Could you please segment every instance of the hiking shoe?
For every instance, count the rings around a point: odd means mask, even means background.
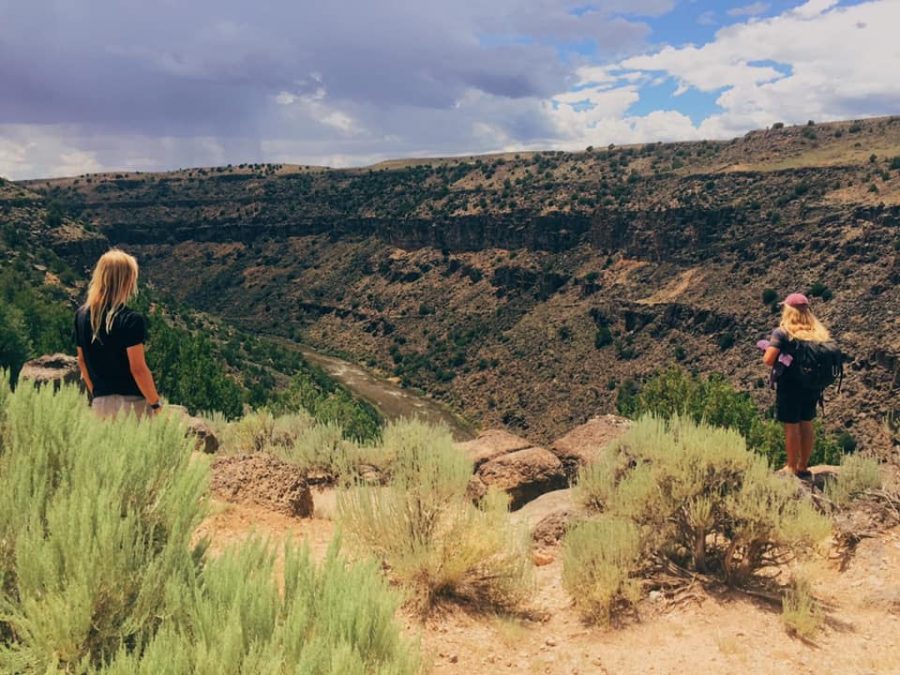
[[[802,480],[812,480],[813,476],[812,472],[808,470],[803,470],[795,473],[796,477]]]

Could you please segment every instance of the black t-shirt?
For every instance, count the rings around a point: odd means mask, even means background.
[[[75,335],[76,343],[83,351],[87,367],[93,386],[93,396],[122,395],[143,396],[131,373],[127,353],[127,348],[144,343],[146,339],[146,321],[140,314],[126,307],[117,312],[112,323],[112,329],[108,334],[103,320],[97,338],[93,339],[89,308],[81,307],[75,314]]]

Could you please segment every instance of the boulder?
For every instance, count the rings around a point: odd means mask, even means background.
[[[195,449],[210,454],[214,454],[218,449],[221,443],[209,423],[203,418],[192,416],[184,406],[171,404],[173,405],[167,405],[162,409],[173,414],[181,415],[186,425],[186,436],[194,437],[195,441]]]
[[[290,516],[301,517],[312,517],[314,510],[312,494],[301,469],[263,452],[249,455],[219,457],[213,462],[210,487],[213,494],[229,502],[255,504]]]
[[[482,464],[478,469],[470,485],[470,494],[476,498],[492,487],[506,492],[510,497],[510,508],[514,510],[520,508],[526,503],[547,492],[565,487],[567,483],[563,465],[555,455],[544,448],[532,447],[500,455]]]
[[[572,490],[568,488],[545,493],[525,505],[513,515],[514,521],[524,525],[531,534],[533,542],[540,547],[551,547],[556,545],[561,541],[570,525],[578,515],[580,511],[573,498]]]
[[[19,374],[19,383],[28,381],[39,387],[50,382],[55,390],[65,384],[78,384],[84,391],[84,385],[81,379],[77,358],[69,355],[59,353],[51,355],[45,355],[32,360],[25,363]]]
[[[457,444],[458,447],[473,463],[476,470],[483,464],[505,454],[532,447],[532,443],[525,439],[502,429],[490,429],[480,433],[475,439]]]
[[[570,479],[574,478],[581,467],[595,460],[600,449],[611,442],[621,437],[631,426],[631,421],[625,418],[614,415],[602,415],[591,419],[587,422],[571,430],[552,444],[550,449],[560,460],[565,468],[566,474]]]
[[[189,416],[187,419],[187,435],[193,436],[196,440],[195,445],[196,449],[208,454],[214,454],[218,449],[220,444],[218,438],[206,420],[197,417]]]

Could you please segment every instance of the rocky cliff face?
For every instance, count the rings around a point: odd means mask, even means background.
[[[136,250],[152,280],[184,300],[235,321],[339,351],[445,399],[479,422],[503,424],[542,443],[589,416],[613,410],[616,390],[625,382],[674,361],[696,370],[724,372],[764,404],[771,401],[754,343],[778,322],[769,289],[778,297],[794,290],[813,292],[817,310],[845,344],[852,358],[844,394],[829,406],[829,424],[847,427],[862,438],[885,444],[883,418],[896,411],[900,190],[900,117],[875,120],[756,132],[734,142],[655,145],[572,154],[548,153],[420,162],[397,168],[329,171],[286,166],[245,166],[157,175],[123,174],[34,182],[28,186],[96,225],[110,240]]]

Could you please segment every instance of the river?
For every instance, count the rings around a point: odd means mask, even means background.
[[[475,434],[474,429],[446,406],[430,398],[413,393],[392,382],[379,377],[360,366],[333,356],[323,354],[306,345],[292,343],[292,346],[300,352],[308,362],[317,366],[356,395],[372,404],[386,420],[415,417],[432,424],[443,424],[449,428],[454,438],[458,441],[472,439]]]

